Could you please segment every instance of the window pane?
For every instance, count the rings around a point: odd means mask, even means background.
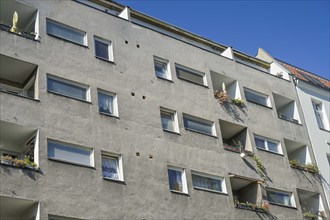
[[[117,158],[102,156],[102,176],[106,178],[109,178],[119,180],[118,164],[118,160]]]
[[[110,46],[106,43],[99,41],[95,39],[95,53],[97,57],[99,57],[103,58],[107,60],[109,60],[109,52],[108,48]]]
[[[290,196],[286,194],[279,192],[267,192],[268,196],[268,200],[271,202],[277,203],[289,206],[292,206]]]
[[[168,130],[174,131],[174,124],[173,115],[169,113],[167,113],[161,112],[161,118],[162,128]]]
[[[68,27],[63,26],[65,25],[61,25],[48,21],[47,22],[47,33],[50,34],[63,38],[67,40],[72,41],[79,44],[85,45],[84,40],[85,34],[81,32],[75,30]]]
[[[180,78],[196,83],[201,85],[205,85],[204,84],[203,76],[186,70],[176,67],[178,68],[176,68],[177,76]]]
[[[193,174],[192,175],[193,186],[196,187],[212,190],[218,191],[220,192],[222,191],[221,186],[221,180],[207,177],[197,175]]]
[[[64,144],[55,143],[51,142],[48,142],[48,157],[63,160],[86,165],[91,165],[90,157],[92,152],[91,150],[74,147],[68,146]]]
[[[187,118],[184,118],[184,124],[185,128],[191,129],[197,131],[208,134],[212,135],[212,125],[208,124],[195,120]]]
[[[245,94],[247,100],[258,103],[262,105],[268,106],[267,105],[267,98],[261,95],[256,94],[247,90],[244,90]]]
[[[267,141],[268,149],[269,151],[278,152],[278,144],[270,141]]]
[[[78,86],[69,84],[64,82],[58,81],[54,79],[48,78],[47,81],[47,86],[49,91],[51,91],[64,95],[79,99],[86,100],[86,94],[87,90]]]
[[[168,169],[169,182],[170,190],[181,191],[182,193],[183,189],[181,171],[174,170],[170,169]]]
[[[255,142],[257,147],[260,148],[265,149],[265,140],[264,140],[260,138],[255,137]]]
[[[167,78],[167,64],[156,60],[154,62],[155,70],[155,74],[160,77],[165,78]]]
[[[102,93],[98,93],[98,100],[99,112],[105,113],[113,115],[114,114],[113,107],[113,96],[107,95]]]

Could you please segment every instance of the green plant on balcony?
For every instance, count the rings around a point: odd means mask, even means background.
[[[310,211],[308,212],[303,213],[303,215],[305,218],[312,219],[317,219],[318,217],[319,216],[314,214]]]
[[[3,156],[1,156],[1,163],[8,164],[12,164],[13,158],[11,156],[7,155]]]
[[[313,163],[308,163],[304,165],[303,164],[304,169],[308,172],[315,173],[319,173],[319,170],[317,165]]]
[[[230,99],[231,103],[232,103],[240,107],[243,107],[244,105],[244,101],[238,98],[232,98]]]
[[[291,167],[295,167],[296,168],[300,165],[299,161],[295,159],[291,160],[289,160],[289,163]]]

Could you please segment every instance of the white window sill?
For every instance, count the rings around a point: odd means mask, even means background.
[[[185,192],[174,190],[170,190],[170,192],[177,194],[186,195],[184,196],[189,196],[189,194]]]
[[[257,149],[263,151],[277,155],[283,156],[283,154],[281,153],[276,152],[261,148],[257,147],[256,146]]]
[[[62,163],[73,165],[84,167],[95,169],[97,169],[93,166],[84,164],[73,162],[60,159],[48,157],[49,160]]]
[[[104,180],[118,183],[125,184],[126,185],[125,181],[123,180],[119,180],[106,177],[102,177]]]
[[[225,195],[229,195],[227,193],[220,191],[213,190],[199,187],[193,187],[194,189],[208,192],[220,194]]]

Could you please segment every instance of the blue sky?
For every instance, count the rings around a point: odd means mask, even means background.
[[[283,0],[271,1],[265,0],[243,1],[235,0],[230,1],[214,0],[117,0],[117,2],[148,15],[178,27],[216,42],[227,46],[231,46],[238,50],[250,55],[255,56],[259,47],[263,48],[274,57],[325,78],[330,79],[329,51],[330,7],[329,0],[317,1],[319,0],[295,0],[297,1]]]

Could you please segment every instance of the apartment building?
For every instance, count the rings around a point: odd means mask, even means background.
[[[315,165],[316,160],[294,83],[288,71],[277,74],[284,67],[277,63],[250,56],[232,48],[208,40],[114,2],[102,0],[84,1],[60,1],[21,0],[17,1],[1,1],[0,100],[0,135],[1,139],[0,190],[0,210],[2,219],[251,219],[302,219],[308,215],[319,219],[329,216],[329,209]],[[302,169],[293,168],[289,161],[297,159],[304,165]]]

